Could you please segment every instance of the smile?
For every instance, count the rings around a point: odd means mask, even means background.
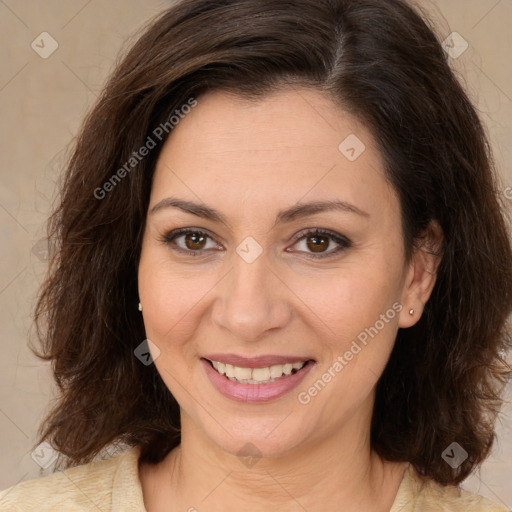
[[[224,363],[217,361],[210,361],[213,367],[219,374],[224,375],[231,381],[246,384],[266,384],[271,383],[285,376],[294,374],[305,366],[306,361],[293,363],[278,364],[270,366],[255,368],[242,367]]]
[[[250,359],[226,355],[220,356],[210,358],[202,357],[200,361],[209,380],[215,389],[229,399],[247,403],[260,403],[272,401],[290,393],[316,364],[313,359],[294,360],[290,358],[269,356]],[[219,361],[222,357],[223,361]]]

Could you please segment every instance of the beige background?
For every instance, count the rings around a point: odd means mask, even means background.
[[[0,0],[0,31],[2,43],[2,60],[0,70],[0,177],[0,320],[2,355],[0,362],[0,409],[1,449],[0,490],[19,482],[51,473],[52,465],[43,471],[32,457],[29,448],[33,442],[39,421],[48,405],[53,388],[48,365],[36,360],[26,347],[36,291],[46,265],[39,241],[44,235],[44,224],[55,190],[55,183],[66,148],[74,136],[84,115],[95,99],[120,50],[145,21],[170,4],[154,0],[74,0],[65,2],[57,0]],[[442,40],[455,30],[468,42],[469,48],[452,62],[477,106],[489,131],[502,178],[502,190],[512,185],[512,69],[510,58],[512,47],[512,2],[507,0],[429,0],[419,2],[437,21]],[[480,471],[464,482],[463,487],[512,507],[512,406],[508,404],[498,428],[498,443]],[[43,60],[30,45],[43,32],[48,32],[58,43],[57,51]]]

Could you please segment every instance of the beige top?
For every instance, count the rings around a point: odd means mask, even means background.
[[[87,511],[116,512],[146,512],[138,470],[140,447],[133,447],[121,454],[111,458],[78,466],[37,479],[22,482],[0,492],[0,512],[39,512],[50,511],[83,512]],[[424,488],[420,490],[420,479],[411,464],[405,472],[390,512],[510,512],[505,506],[496,504],[487,499],[452,486],[444,487],[432,481],[428,481]]]

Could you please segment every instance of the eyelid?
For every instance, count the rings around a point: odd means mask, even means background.
[[[334,241],[338,246],[337,248],[321,253],[316,253],[300,251],[297,252],[303,255],[307,258],[314,259],[327,259],[335,256],[349,248],[353,245],[350,239],[343,235],[334,231],[324,228],[315,227],[311,228],[306,228],[300,231],[295,235],[293,237],[293,245],[305,238],[315,236],[324,236]]]
[[[310,253],[303,251],[296,251],[300,254],[309,259],[325,259],[338,254],[349,248],[353,245],[350,239],[343,235],[325,228],[314,227],[312,228],[304,228],[292,237],[292,246],[296,244],[303,239],[314,236],[323,236],[330,239],[339,246],[323,253]],[[188,227],[186,228],[181,228],[167,232],[160,240],[163,244],[170,245],[177,238],[193,233],[203,235],[214,241],[217,245],[221,245],[216,239],[208,230],[201,228]],[[178,252],[194,256],[199,256],[211,251],[209,249],[191,250],[179,247],[171,248]],[[286,252],[295,252],[289,251],[287,246]]]
[[[191,233],[203,235],[207,237],[213,241],[218,245],[220,245],[216,238],[212,235],[206,230],[202,228],[196,228],[193,227],[189,228],[181,228],[167,232],[159,240],[166,245],[171,245],[174,240],[179,237],[184,236]],[[171,248],[178,252],[192,255],[193,256],[198,256],[210,250],[203,249],[195,251],[181,248],[181,247]]]

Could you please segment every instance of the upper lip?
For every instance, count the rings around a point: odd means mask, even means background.
[[[274,355],[263,355],[252,357],[246,357],[234,354],[209,354],[202,357],[211,361],[220,362],[246,368],[255,368],[266,367],[274,365],[290,363],[305,362],[310,360],[313,358],[292,355],[288,356]]]

